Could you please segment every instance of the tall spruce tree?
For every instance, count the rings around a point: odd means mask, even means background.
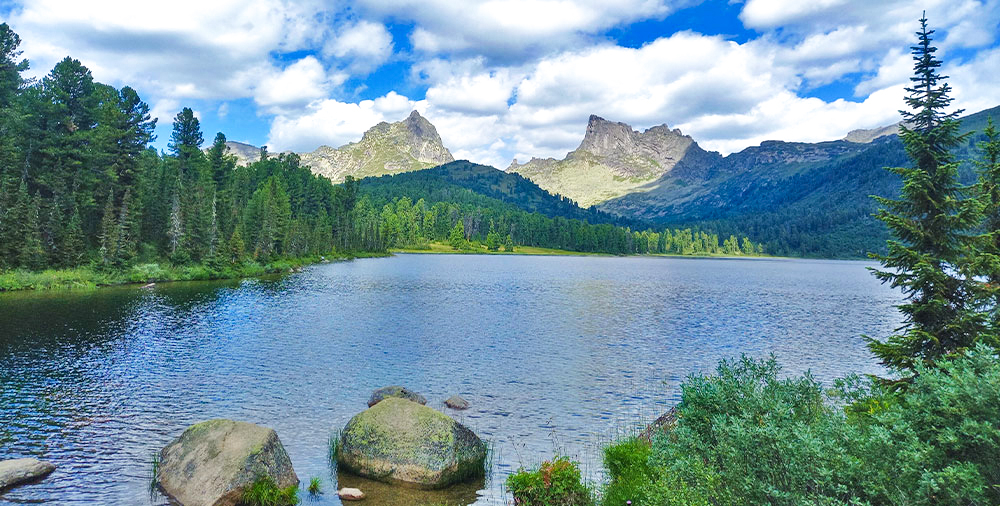
[[[952,100],[946,78],[938,72],[941,62],[937,59],[926,17],[921,17],[917,45],[913,46],[914,74],[905,102],[909,109],[901,111],[904,121],[899,130],[912,166],[889,169],[903,178],[902,196],[898,199],[875,197],[881,207],[877,215],[888,227],[893,238],[888,241],[888,254],[871,256],[881,261],[882,269],[871,269],[878,279],[902,290],[907,300],[898,307],[905,319],[903,327],[885,340],[869,339],[869,347],[884,365],[906,374],[910,373],[918,363],[931,363],[944,356],[971,347],[984,335],[984,317],[974,307],[977,280],[967,274],[972,230],[979,224],[980,208],[978,200],[965,197],[966,189],[957,180],[958,165],[950,152],[965,139],[959,132],[958,111],[946,112]]]

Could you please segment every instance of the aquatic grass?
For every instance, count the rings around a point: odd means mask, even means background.
[[[336,431],[329,436],[328,443],[328,457],[331,468],[334,473],[336,472],[337,464],[337,455],[343,432],[343,429]]]
[[[158,492],[158,482],[160,466],[160,452],[154,452],[151,458],[151,463],[149,483],[149,493],[151,502],[155,502],[155,498]]]
[[[318,495],[322,493],[321,482],[320,477],[312,477],[309,484],[307,488],[308,493],[313,496]]]
[[[278,487],[272,477],[265,475],[260,475],[254,481],[244,492],[241,499],[242,506],[294,506],[300,504],[301,500],[298,496],[298,486],[294,485],[283,488]]]

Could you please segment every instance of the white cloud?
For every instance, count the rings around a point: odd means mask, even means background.
[[[698,3],[702,0],[620,0],[613,2],[601,0],[467,0],[458,2],[451,0],[362,0],[357,2],[371,13],[396,19],[414,21],[417,26],[410,38],[414,48],[426,53],[472,54],[507,63],[521,63],[556,50],[570,48],[588,42],[587,37],[621,24],[642,19],[660,18],[680,8]]]
[[[128,84],[155,97],[178,99],[229,99],[250,96],[255,83],[271,70],[271,53],[300,50],[316,42],[311,39],[323,31],[319,16],[323,6],[319,1],[294,2],[290,0],[224,0],[209,2],[186,0],[168,3],[109,0],[98,2],[78,2],[59,0],[26,0],[8,21],[24,40],[25,55],[31,58],[35,75],[44,74],[60,59],[68,54],[79,59],[93,71],[95,78],[103,82]]]
[[[420,104],[394,92],[374,100],[364,100],[357,103],[342,102],[334,99],[327,99],[314,102],[308,106],[305,113],[300,115],[278,115],[272,123],[267,144],[272,151],[313,151],[317,146],[324,145],[338,147],[349,142],[357,141],[367,129],[382,121],[400,121],[412,109],[419,108]]]
[[[289,109],[298,109],[315,100],[325,98],[333,85],[342,83],[345,77],[341,75],[330,77],[319,61],[314,56],[308,56],[297,61],[280,71],[276,71],[262,79],[254,88],[254,96],[256,103],[265,108],[269,112],[275,113],[285,111]]]
[[[355,73],[367,73],[377,68],[388,60],[393,52],[393,41],[391,35],[383,24],[363,20],[358,22],[341,27],[338,33],[327,42],[323,50],[325,55],[334,57],[343,62],[342,66],[350,69]]]
[[[811,141],[839,138],[851,129],[878,126],[896,121],[911,64],[908,51],[921,9],[926,8],[955,90],[956,105],[973,111],[1000,103],[993,69],[1000,68],[1000,49],[996,49],[1000,0],[746,0],[739,19],[760,35],[744,43],[682,31],[635,48],[617,46],[605,36],[606,30],[640,20],[661,18],[701,0],[471,0],[463,2],[448,0],[222,0],[217,2],[131,3],[120,0],[83,3],[64,0],[24,0],[8,20],[22,36],[36,76],[43,74],[67,53],[81,59],[103,83],[130,84],[148,97],[161,124],[169,123],[180,106],[198,98],[221,119],[230,101],[252,98],[260,115],[275,115],[267,140],[274,150],[311,150],[321,144],[336,146],[359,139],[363,132],[379,121],[399,121],[414,107],[431,120],[454,155],[504,167],[512,157],[561,156],[579,145],[590,113],[643,128],[666,122],[694,136],[703,146],[728,152],[768,139]],[[391,60],[410,64],[409,80],[374,100],[357,100],[341,88],[346,81],[366,87],[364,77]],[[832,82],[853,90],[853,100],[826,101],[806,96],[815,88]],[[386,23],[412,24],[410,54],[399,54]],[[414,89],[427,89],[424,97],[414,96]]]

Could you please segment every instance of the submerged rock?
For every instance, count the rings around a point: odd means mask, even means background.
[[[424,405],[427,403],[426,398],[402,386],[394,385],[380,388],[374,391],[368,403],[368,407],[372,407],[381,401],[387,398],[399,398],[409,400]]]
[[[297,485],[299,481],[287,454],[274,430],[246,422],[218,419],[193,425],[161,451],[156,480],[161,490],[167,495],[184,506],[234,506],[240,502],[244,489],[261,476],[269,476],[281,488]]]
[[[446,406],[452,409],[459,410],[464,410],[470,407],[469,403],[463,398],[457,395],[453,395],[446,400],[444,402]]]
[[[375,480],[431,489],[442,488],[455,483],[482,476],[487,447],[472,431],[440,412],[405,399],[388,398],[351,419],[342,432],[337,450],[336,458],[342,469]]]
[[[53,472],[57,468],[53,464],[32,458],[22,458],[18,459],[0,461],[0,491],[19,485],[38,480]]]
[[[338,496],[343,500],[355,501],[362,500],[366,497],[360,489],[354,488],[343,488],[338,491]]]

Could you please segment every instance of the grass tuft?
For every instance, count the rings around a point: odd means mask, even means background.
[[[307,490],[309,494],[314,496],[322,493],[320,477],[312,477],[308,486]]]
[[[301,501],[298,495],[298,487],[295,485],[283,488],[279,488],[271,477],[266,475],[262,475],[257,477],[253,483],[244,491],[241,505],[246,506],[297,506]]]

